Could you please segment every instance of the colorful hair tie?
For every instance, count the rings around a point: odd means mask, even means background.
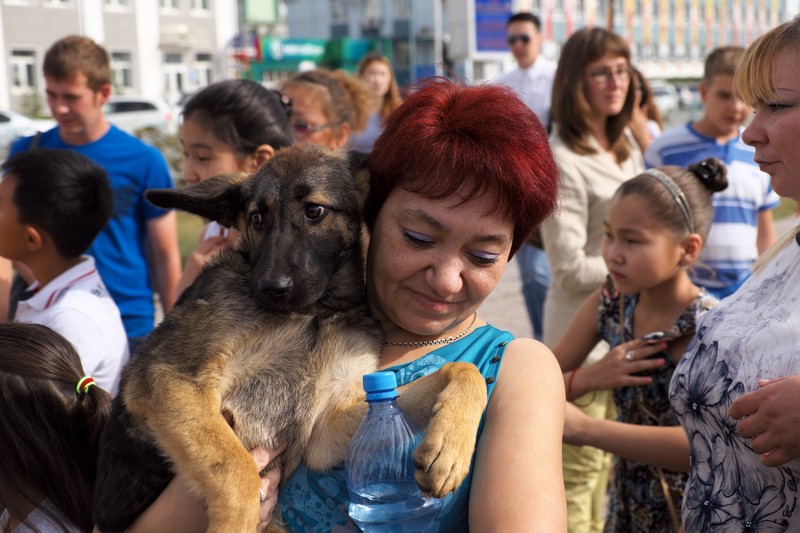
[[[95,382],[93,378],[88,376],[83,376],[78,382],[76,387],[76,391],[79,395],[82,394],[87,394],[88,388],[91,386],[96,386]]]

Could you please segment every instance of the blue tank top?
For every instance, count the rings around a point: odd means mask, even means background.
[[[290,531],[315,533],[320,532],[356,532],[360,531],[350,520],[348,515],[349,497],[346,484],[343,464],[328,472],[311,472],[303,464],[280,488],[279,503],[284,521]],[[395,373],[399,385],[403,385],[434,372],[446,363],[459,361],[474,363],[486,380],[489,398],[493,391],[505,347],[513,338],[512,334],[487,325],[477,329],[471,334],[451,344],[443,346],[411,362],[386,368]],[[468,510],[471,472],[456,492],[447,496],[442,509],[436,521],[436,530],[440,532],[468,532]],[[483,429],[483,418],[478,431],[478,439]]]

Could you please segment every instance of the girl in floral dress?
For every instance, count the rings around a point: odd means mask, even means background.
[[[668,388],[676,364],[693,334],[697,317],[716,304],[716,300],[690,281],[688,271],[698,256],[712,220],[711,193],[727,187],[724,168],[717,160],[709,159],[685,169],[672,166],[650,170],[621,185],[613,198],[605,222],[602,253],[610,274],[606,282],[578,311],[565,335],[554,351],[563,368],[568,401],[579,398],[588,392],[612,389],[619,422],[668,429],[678,442],[682,437],[684,454],[666,455],[654,466],[607,445],[605,427],[615,422],[582,417],[584,424],[590,427],[575,444],[591,445],[616,454],[609,491],[605,531],[676,531],[680,525],[677,513],[688,468],[685,439],[669,402]],[[611,348],[607,355],[593,365],[580,366],[591,349],[601,337]]]

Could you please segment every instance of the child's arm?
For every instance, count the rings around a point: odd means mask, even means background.
[[[689,472],[690,464],[689,460],[690,456],[689,444],[682,426],[645,426],[589,417],[572,404],[567,404],[564,431],[564,442],[578,446],[588,445],[601,449],[627,459],[675,471]]]
[[[8,322],[10,293],[13,276],[12,262],[9,260],[0,256],[0,322]]]
[[[175,300],[175,288],[181,272],[181,260],[178,246],[177,229],[177,218],[174,211],[147,221],[147,227],[149,263],[153,269],[153,278],[156,290],[160,297],[164,313],[170,312]]]
[[[566,331],[554,348],[553,352],[563,372],[567,372],[580,366],[594,347],[601,339],[598,329],[597,316],[597,311],[602,289],[598,289],[589,296],[575,314]]]
[[[228,247],[226,237],[221,236],[211,237],[207,239],[201,234],[198,246],[188,255],[185,267],[176,285],[175,296],[176,300],[195,280],[201,272],[204,265],[214,256]]]
[[[645,359],[665,349],[668,341],[652,343],[637,339],[620,344],[612,349],[600,360],[584,368],[580,368],[590,352],[601,339],[598,329],[597,310],[602,289],[597,289],[584,303],[574,316],[567,330],[553,351],[562,369],[568,402],[591,391],[611,389],[624,386],[641,386],[652,382],[651,378],[631,375],[664,365],[664,359]],[[632,358],[626,358],[627,353],[632,353]]]

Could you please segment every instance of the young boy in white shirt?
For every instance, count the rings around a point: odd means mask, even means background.
[[[18,303],[15,321],[46,325],[70,341],[80,356],[84,370],[101,387],[113,395],[117,392],[120,373],[129,358],[127,338],[118,309],[95,268],[94,259],[84,254],[100,231],[105,227],[112,213],[113,195],[106,172],[87,158],[69,150],[35,149],[16,154],[2,165],[3,176],[0,180],[0,256],[21,263],[30,269],[36,280],[28,288],[28,297]]]

